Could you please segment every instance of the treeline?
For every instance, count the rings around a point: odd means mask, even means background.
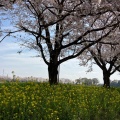
[[[100,84],[98,79],[96,78],[91,78],[93,79],[87,78],[80,78],[75,80],[75,84],[88,85],[103,85],[101,84]],[[110,81],[110,86],[113,87],[120,87],[120,80],[112,80],[114,81]]]
[[[115,81],[111,81],[110,85],[112,86],[110,87],[120,87],[120,80],[113,80]]]
[[[75,80],[75,84],[79,84],[90,85],[97,85],[99,82],[100,81],[96,78],[88,79],[90,78],[80,78]]]
[[[88,85],[94,85],[101,86],[103,85],[99,82],[98,78],[91,78],[93,79],[88,78],[84,77],[86,78],[80,78],[75,80],[74,82],[68,79],[60,79],[60,81],[58,82],[63,83],[71,83],[75,84]],[[2,76],[0,76],[0,82],[11,81],[21,81],[19,82],[33,81],[44,82],[42,81],[47,82],[48,82],[48,80],[43,78],[36,78],[31,76],[31,77],[22,78],[20,77],[13,78]],[[110,86],[113,87],[120,87],[120,80],[112,80],[114,81],[110,81]]]

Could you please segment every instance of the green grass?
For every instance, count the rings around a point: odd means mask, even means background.
[[[47,83],[28,82],[24,83],[16,82],[11,82],[9,83],[1,83],[0,86],[0,120],[119,120],[120,118],[120,88],[108,89],[101,87],[89,86],[91,87],[85,86],[66,84],[61,84],[53,86],[51,86]]]

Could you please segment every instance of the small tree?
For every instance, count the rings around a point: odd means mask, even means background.
[[[77,79],[75,81],[76,84],[82,84],[83,80],[82,82],[81,78]]]
[[[97,85],[99,82],[100,81],[96,78],[92,78],[91,80],[93,85]]]
[[[13,79],[14,82],[15,80],[15,78],[16,76],[14,71],[12,71]]]

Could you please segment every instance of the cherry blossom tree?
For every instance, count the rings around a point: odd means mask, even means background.
[[[104,87],[108,87],[109,89],[110,85],[110,78],[112,74],[113,74],[120,69],[120,63],[119,65],[120,57],[120,32],[119,28],[117,29],[116,29],[110,34],[105,38],[103,39],[98,43],[94,45],[90,48],[84,52],[85,57],[84,57],[83,61],[81,61],[81,64],[86,65],[88,65],[88,62],[91,62],[89,68],[90,71],[92,71],[92,65],[95,64],[99,66],[99,67],[102,71],[103,75]],[[83,59],[78,58],[81,60],[82,60]],[[80,57],[82,57],[81,55]]]
[[[104,86],[106,87],[110,87],[110,76],[116,72],[116,71],[120,71],[120,51],[119,53],[120,45],[119,43],[120,39],[120,32],[119,27],[113,31],[108,36],[104,38],[98,43],[94,45],[90,48],[87,49],[82,55],[78,57],[80,60],[80,65],[88,65],[90,62],[88,71],[92,71],[92,66],[93,64],[97,64],[102,71],[103,72],[103,76]],[[117,16],[118,21],[120,18],[119,19],[120,10],[118,6],[119,0],[117,1],[105,0],[107,1],[101,1],[101,4],[105,5],[105,3],[108,3],[108,6],[112,6],[114,8],[112,12]],[[100,22],[99,20],[99,25],[102,24],[107,24],[105,23],[109,21],[109,19],[115,17],[109,12],[104,16],[103,17],[107,19],[102,20],[104,19],[102,18]],[[87,36],[86,39],[96,39],[96,36],[103,34],[104,31],[97,33]]]
[[[103,73],[104,86],[106,87],[110,87],[110,76],[116,72],[118,68],[119,69],[120,68],[120,64],[116,64],[117,61],[120,60],[120,51],[119,53],[120,46],[116,45],[114,47],[110,45],[104,45],[98,44],[97,49],[97,51],[95,52],[91,51],[91,55],[92,55],[94,60],[96,63],[101,69]]]
[[[41,56],[48,67],[48,71],[49,79],[50,84],[57,84],[58,82],[58,67],[64,62],[71,59],[76,58],[76,57],[81,55],[84,51],[91,47],[105,38],[115,29],[119,26],[119,22],[117,14],[114,14],[113,9],[117,9],[107,4],[100,5],[100,2],[95,2],[88,0],[33,0],[24,0],[26,1],[18,0],[20,1],[16,1],[16,5],[14,5],[12,9],[8,11],[9,15],[11,15],[12,24],[16,27],[16,31],[9,31],[8,34],[9,35],[16,32],[20,32],[20,31],[24,32],[28,35],[27,36],[23,38],[20,35],[20,39],[24,39],[23,45],[31,49],[36,49],[34,50],[40,51],[40,56]],[[94,35],[92,34],[97,34],[97,36],[93,39],[85,39],[89,36]],[[112,17],[104,17],[108,14],[111,14]],[[101,21],[106,21],[106,23],[101,25]]]

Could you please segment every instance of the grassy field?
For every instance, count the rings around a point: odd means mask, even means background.
[[[120,120],[120,88],[118,88],[106,89],[102,87],[90,86],[85,86],[66,84],[61,84],[53,86],[51,86],[47,83],[28,82],[24,83],[16,82],[10,82],[8,83],[1,83],[0,86],[0,120]]]

